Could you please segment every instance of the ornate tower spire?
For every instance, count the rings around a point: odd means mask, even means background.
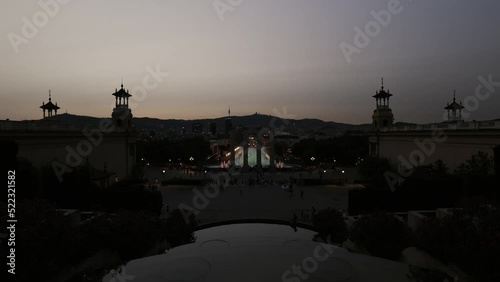
[[[376,129],[392,126],[394,120],[394,116],[390,107],[389,104],[390,97],[393,95],[388,92],[384,90],[384,79],[382,76],[381,81],[381,87],[379,91],[376,91],[376,94],[373,96],[376,100],[376,108],[373,113],[372,118],[373,124],[373,128]]]
[[[458,103],[456,101],[456,90],[454,90],[453,93],[453,101],[450,105],[449,101],[444,109],[448,110],[447,111],[448,118],[448,122],[456,122],[463,121],[461,113],[464,108],[464,106],[462,106],[462,102]]]
[[[127,92],[129,91],[125,89],[123,83],[123,77],[121,80],[121,88],[117,90],[115,87],[115,93],[111,94],[115,97],[115,107],[112,113],[112,120],[115,127],[119,130],[127,130],[132,128],[132,118],[133,116],[131,111],[129,108],[129,99],[132,95]]]
[[[43,118],[50,117],[52,117],[54,112],[56,116],[57,114],[57,110],[61,108],[59,106],[58,108],[57,101],[54,105],[52,102],[51,95],[51,90],[49,90],[49,100],[47,104],[45,104],[43,100],[42,104],[43,105],[39,107],[43,110]],[[48,115],[46,115],[46,111],[47,111]]]

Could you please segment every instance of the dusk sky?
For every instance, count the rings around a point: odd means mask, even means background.
[[[112,94],[123,78],[125,87],[136,97],[135,91],[149,75],[147,68],[169,73],[139,101],[132,100],[134,116],[183,119],[210,118],[224,116],[230,104],[232,115],[273,114],[273,109],[287,108],[287,114],[298,119],[312,118],[349,123],[370,123],[375,103],[372,97],[380,86],[380,78],[384,77],[385,85],[393,95],[391,105],[396,121],[425,123],[442,121],[443,107],[452,100],[456,88],[458,101],[474,95],[480,76],[500,82],[500,0],[400,0],[399,13],[393,15],[387,26],[382,28],[358,54],[353,54],[349,64],[340,47],[342,42],[355,46],[356,26],[363,30],[374,18],[370,11],[387,10],[391,0],[220,0],[219,9],[232,8],[224,12],[217,11],[213,0],[186,1],[152,0],[65,0],[68,4],[58,4],[58,10],[28,38],[23,35],[24,17],[32,24],[34,14],[42,22],[44,10],[36,1],[1,0],[0,81],[1,88],[0,119],[42,119],[41,103],[48,100],[48,90],[52,89],[52,98],[61,108],[60,112],[110,118],[114,101]],[[479,102],[478,107],[467,120],[500,119],[500,84],[489,98]],[[483,87],[482,94],[488,93],[487,87]],[[44,3],[57,0],[40,0]]]

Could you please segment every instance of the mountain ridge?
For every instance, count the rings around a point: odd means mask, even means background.
[[[372,125],[364,124],[356,125],[323,120],[314,118],[296,119],[284,119],[275,116],[259,114],[255,114],[242,116],[231,116],[233,127],[241,126],[250,128],[267,127],[278,128],[290,132],[300,134],[315,132],[320,132],[326,135],[337,135],[349,130],[361,130]],[[190,131],[193,123],[200,123],[204,129],[208,130],[208,123],[215,123],[217,128],[217,133],[224,129],[225,119],[228,117],[223,117],[187,120],[181,119],[164,119],[145,117],[133,117],[133,125],[139,130],[179,130],[183,129]],[[98,126],[99,122],[102,118],[87,116],[76,115],[64,113],[51,118],[60,122],[80,125],[85,126]]]

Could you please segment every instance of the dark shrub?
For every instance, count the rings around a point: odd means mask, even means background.
[[[341,243],[347,239],[347,226],[344,220],[343,215],[340,211],[336,209],[329,208],[327,209],[321,210],[313,216],[313,224],[314,228],[318,231],[318,236],[325,242],[342,244]]]
[[[359,164],[358,171],[361,176],[363,181],[366,182],[367,186],[373,188],[385,190],[389,190],[389,187],[385,177],[386,172],[392,171],[392,168],[390,167],[389,160],[385,158],[367,157]]]
[[[78,260],[79,247],[77,242],[80,236],[77,226],[73,225],[70,218],[66,217],[47,201],[41,200],[26,200],[18,202],[16,210],[16,216],[19,222],[16,226],[16,275],[20,281],[44,281],[52,276],[63,268]]]
[[[178,209],[174,209],[170,214],[167,220],[167,239],[171,247],[175,247],[181,245],[193,242],[195,240],[193,232],[197,224],[194,214],[190,213],[187,211]]]
[[[105,214],[98,216],[84,226],[82,231],[85,235],[85,244],[89,246],[99,246],[99,248],[110,248],[118,253],[123,261],[138,258],[154,246],[156,242],[164,237],[164,231],[158,218],[143,212],[135,212],[124,210],[120,210],[115,215]]]
[[[401,251],[408,246],[409,231],[407,226],[395,216],[391,214],[381,212],[374,214],[361,217],[353,226],[350,233],[352,240],[357,244],[365,248],[372,255],[390,259],[395,259],[399,258]]]
[[[498,267],[500,260],[498,253],[500,253],[500,210],[497,208],[491,208],[488,206],[479,206],[463,210],[456,210],[453,214],[441,219],[435,219],[425,222],[417,235],[417,242],[419,247],[445,263],[450,262],[457,264],[463,270],[472,275],[480,281],[500,281],[500,270]]]
[[[154,189],[147,188],[141,183],[132,183],[125,181],[117,183],[108,189],[104,189],[102,193],[104,194],[104,205],[108,212],[113,212],[120,209],[125,209],[135,211],[142,211],[149,212],[156,215],[160,215],[162,204],[162,199],[161,192]]]
[[[459,256],[466,256],[472,250],[466,250],[472,246],[467,242],[477,240],[477,234],[473,223],[469,220],[457,217],[447,217],[443,220],[437,219],[429,219],[420,227],[418,238],[418,246],[427,251],[432,255],[446,263]]]

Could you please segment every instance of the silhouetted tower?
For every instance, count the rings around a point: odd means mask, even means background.
[[[128,106],[129,104],[129,99],[132,95],[128,91],[123,88],[123,81],[120,89],[115,89],[115,93],[111,94],[115,97],[115,108],[113,109],[112,118],[113,124],[116,129],[120,130],[131,129],[132,127],[132,115],[131,111]]]
[[[49,90],[49,101],[46,105],[43,100],[42,104],[43,105],[39,107],[43,110],[43,118],[50,117],[54,116],[53,115],[57,115],[57,110],[61,108],[57,106],[57,101],[56,104],[53,104],[51,98],[51,90]],[[48,112],[46,116],[46,111]],[[54,111],[54,114],[53,113]]]
[[[233,128],[232,125],[232,121],[230,113],[230,106],[228,109],[228,115],[225,119],[225,133],[231,132]]]
[[[389,90],[385,91],[384,88],[384,82],[382,77],[382,83],[380,91],[376,91],[376,95],[372,96],[376,99],[376,108],[373,113],[372,117],[373,123],[373,129],[379,129],[384,127],[388,127],[392,126],[394,120],[394,116],[390,108],[389,103],[389,98],[393,95],[389,93]]]
[[[462,102],[458,103],[456,101],[456,92],[454,89],[453,102],[450,104],[449,102],[447,105],[444,109],[446,109],[448,114],[448,122],[454,122],[463,121],[461,114],[462,113],[462,109],[464,109],[464,106],[462,106]]]

